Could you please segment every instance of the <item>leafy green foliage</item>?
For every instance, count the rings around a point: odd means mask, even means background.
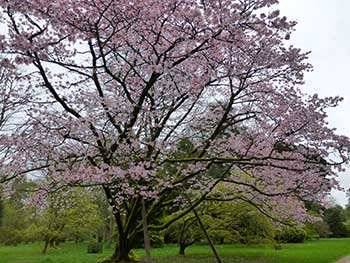
[[[4,205],[3,199],[1,198],[1,194],[0,197],[0,225],[1,227],[3,215]]]
[[[276,238],[278,241],[288,243],[302,243],[305,241],[306,237],[306,232],[303,228],[297,227],[283,227],[282,230],[277,233]]]
[[[255,207],[243,202],[211,202],[204,203],[196,209],[206,229],[213,241],[218,244],[231,243],[253,244],[264,243],[272,243],[274,238],[275,231],[271,221],[265,216],[260,213]],[[177,242],[180,248],[180,254],[184,254],[185,249],[197,242],[202,241],[206,241],[205,237],[201,229],[199,228],[197,220],[193,214],[189,214],[176,222],[165,231],[165,236],[167,241]],[[180,211],[168,217],[176,216]],[[170,219],[165,218],[166,221]]]
[[[151,244],[153,248],[160,248],[164,246],[164,240],[163,236],[160,236],[162,235],[152,233],[151,238]]]
[[[319,220],[319,221],[312,223],[307,223],[305,227],[304,228],[306,232],[307,238],[308,239],[327,238],[331,236],[332,234],[332,232],[331,232],[328,224],[322,220]]]
[[[345,212],[341,206],[338,205],[333,207],[326,210],[325,209],[324,215],[324,219],[327,224],[328,224],[333,237],[345,237],[349,235],[349,231],[346,226],[345,224],[346,218]]]
[[[180,247],[179,254],[184,255],[185,253],[185,249],[190,246],[199,241],[203,236],[203,234],[198,224],[196,217],[192,214],[188,214],[171,225],[165,232],[165,237],[166,235],[168,240],[172,241],[177,243]],[[176,216],[175,212],[172,216]]]
[[[87,252],[91,254],[102,253],[103,251],[103,244],[101,243],[94,242],[90,242],[89,244],[88,242],[87,248]]]
[[[32,228],[35,215],[35,211],[30,207],[26,206],[24,201],[29,195],[29,194],[33,189],[36,185],[31,181],[15,180],[12,186],[13,194],[6,198],[0,198],[0,212],[1,216],[0,233],[0,243],[8,245],[16,245],[22,242],[26,243],[35,241],[37,238],[36,233],[32,231],[31,226]],[[0,197],[2,192],[0,188]]]
[[[27,208],[15,200],[4,200],[3,207],[3,214],[2,223],[0,227],[0,243],[8,245],[16,245],[22,242],[26,242],[25,243],[34,241],[37,237],[35,232],[32,231],[32,219],[33,221],[32,209]]]
[[[209,204],[207,213],[211,216],[206,218],[206,223],[209,227],[209,233],[217,243],[232,243],[253,244],[273,242],[275,231],[271,221],[267,217],[263,215],[254,207],[249,204],[242,202],[215,202]]]
[[[93,204],[93,199],[88,193],[83,191],[83,189],[74,189],[67,193],[56,193],[49,196],[47,205],[48,206],[41,214],[38,220],[37,231],[41,237],[41,240],[45,240],[45,246],[43,251],[45,254],[48,243],[55,245],[57,241],[61,240],[70,239],[77,241],[91,239],[96,233],[98,228],[101,224],[101,218],[100,218],[97,205]]]
[[[45,241],[45,245],[44,250],[46,251],[49,245],[54,246],[63,240],[71,240],[78,241],[91,239],[96,233],[98,228],[101,224],[101,217],[97,205],[94,204],[92,196],[87,192],[81,189],[75,189],[67,193],[56,193],[49,196],[44,207],[31,207],[23,204],[26,197],[20,192],[17,192],[9,199],[4,200],[4,205],[2,225],[0,227],[0,243],[11,245],[39,241]]]

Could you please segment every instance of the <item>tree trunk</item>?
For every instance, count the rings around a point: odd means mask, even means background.
[[[46,254],[48,249],[49,244],[49,240],[47,239],[45,239],[44,247],[42,251],[43,254]]]
[[[113,255],[110,259],[109,263],[124,262],[135,262],[137,261],[132,254],[131,250],[133,247],[133,240],[135,239],[136,227],[138,226],[141,209],[140,208],[141,202],[135,202],[131,201],[129,202],[134,203],[135,207],[131,209],[132,211],[130,216],[129,214],[127,219],[123,220],[119,210],[115,206],[113,197],[109,188],[104,187],[105,192],[108,200],[113,210],[113,213],[116,225],[118,229],[118,241]]]
[[[184,256],[185,256],[185,253],[186,245],[182,243],[180,243],[179,246],[179,255]]]
[[[196,210],[197,209],[194,209],[192,210],[195,215],[197,219],[197,221],[201,229],[204,233],[208,241],[212,251],[216,259],[217,263],[222,263],[222,261],[218,254],[213,242],[210,237],[203,224]]]
[[[112,262],[118,262],[122,261],[129,262],[134,262],[136,261],[131,258],[130,258],[129,254],[131,250],[131,248],[129,244],[129,241],[125,235],[119,234],[119,241],[117,246],[116,246],[114,254],[112,258]]]
[[[144,199],[142,199],[142,221],[143,225],[144,241],[145,248],[146,254],[146,263],[150,263],[152,262],[150,249],[151,251],[150,238],[148,228],[146,211],[146,207]]]
[[[55,240],[53,237],[51,240],[50,238],[49,244],[50,248],[55,248]]]

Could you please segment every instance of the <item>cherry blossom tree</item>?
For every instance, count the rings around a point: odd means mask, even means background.
[[[3,11],[2,26],[8,31],[0,36],[1,50],[9,59],[6,63],[20,68],[26,76],[31,98],[25,112],[25,126],[20,136],[2,141],[2,146],[12,145],[11,158],[22,165],[3,168],[2,177],[18,169],[40,167],[48,182],[35,197],[39,199],[48,191],[69,186],[101,186],[113,210],[119,233],[119,241],[111,262],[130,260],[129,252],[137,235],[142,232],[141,205],[144,200],[150,230],[162,229],[191,211],[206,199],[239,199],[251,203],[264,213],[280,221],[302,221],[309,218],[301,200],[320,200],[337,186],[336,175],[346,161],[350,143],[347,137],[337,135],[334,129],[328,128],[326,109],[337,105],[341,98],[331,97],[306,96],[301,90],[304,73],[313,69],[307,61],[308,54],[288,44],[296,23],[282,16],[276,8],[277,0],[218,0],[212,1],[182,0],[51,0],[1,0],[0,5]],[[171,206],[181,207],[182,213],[161,225],[152,219],[159,209]],[[190,150],[179,153],[179,142],[190,141]]]
[[[17,144],[19,138],[23,135],[23,131],[25,126],[25,107],[31,99],[29,88],[25,83],[28,76],[19,76],[16,72],[15,68],[9,65],[7,59],[3,58],[0,67],[0,146],[0,171],[1,175],[0,179],[0,183],[6,183],[31,171],[37,170],[34,163],[25,165],[23,163],[20,159],[20,148]],[[39,169],[42,167],[36,167]]]

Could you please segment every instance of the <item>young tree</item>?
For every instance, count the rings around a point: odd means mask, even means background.
[[[28,231],[33,224],[34,219],[33,215],[35,210],[26,206],[26,201],[29,195],[31,190],[34,189],[35,185],[34,183],[16,179],[12,184],[12,194],[9,196],[3,196],[2,204],[3,206],[2,217],[2,221],[0,225],[0,243],[11,245],[15,245],[19,243],[27,242],[31,242],[35,241],[37,237],[33,231]]]
[[[190,246],[204,238],[203,232],[201,230],[198,225],[197,219],[194,215],[190,214],[180,219],[169,227],[164,234],[171,240],[176,241],[179,247],[179,255],[185,255],[186,248]]]
[[[15,147],[10,156],[22,167],[41,167],[51,182],[38,193],[38,199],[52,188],[67,186],[102,186],[109,203],[113,208],[119,239],[112,261],[129,260],[129,252],[137,235],[142,231],[141,203],[144,199],[150,229],[162,229],[191,211],[207,197],[219,182],[224,182],[232,191],[230,198],[239,198],[256,206],[260,211],[280,220],[304,220],[309,218],[299,198],[319,201],[337,184],[333,177],[347,159],[349,144],[348,138],[336,135],[326,124],[326,108],[336,106],[341,99],[337,97],[320,99],[317,95],[306,98],[300,90],[304,73],[312,69],[305,53],[287,43],[296,23],[280,15],[274,6],[278,0],[213,1],[181,0],[83,0],[79,1],[1,0],[0,5],[6,15],[1,22],[8,32],[1,36],[1,50],[9,55],[8,64],[19,66],[27,75],[32,98],[26,110],[26,125],[22,135],[0,143],[5,147]],[[157,220],[150,218],[160,207],[182,205],[183,213],[161,225],[156,225]],[[190,137],[194,149],[178,158],[172,156],[178,140]],[[5,167],[2,176],[8,176],[13,170],[20,172],[18,166]],[[190,202],[182,197],[184,191],[194,199]],[[214,192],[216,198],[227,198],[224,193]],[[218,171],[210,174],[209,169]]]
[[[36,222],[37,221],[36,231],[40,237],[40,239],[44,241],[44,246],[42,252],[45,254],[50,246],[55,247],[60,240],[70,239],[75,241],[84,240],[91,240],[95,235],[102,224],[102,220],[99,213],[97,205],[92,203],[92,198],[87,192],[80,189],[75,189],[68,192],[51,193],[44,201],[45,208],[37,214]]]

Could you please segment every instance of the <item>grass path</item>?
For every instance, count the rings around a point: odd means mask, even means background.
[[[350,263],[350,259],[347,255],[347,257],[343,258],[340,260],[335,263]]]
[[[224,263],[333,263],[342,258],[350,254],[350,239],[324,239],[317,241],[307,242],[303,244],[287,244],[283,245],[281,250],[276,250],[270,245],[242,246],[244,245],[227,245],[217,246],[219,253],[223,259]],[[67,243],[58,249],[52,250],[46,255],[40,254],[41,244],[20,245],[16,247],[0,247],[0,263],[94,263],[100,258],[108,256],[112,254],[112,249],[105,249],[104,254],[86,254],[86,244],[77,244]],[[177,246],[168,246],[160,249],[152,249],[152,255],[161,263],[212,263],[216,261],[210,256],[210,249],[206,246],[194,246],[189,248],[186,257],[176,257],[178,250]],[[143,250],[138,249],[133,252],[140,257],[144,256]]]

